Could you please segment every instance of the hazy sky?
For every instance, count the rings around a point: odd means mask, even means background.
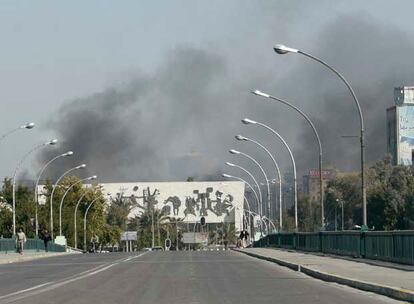
[[[219,170],[226,151],[232,144],[232,137],[227,144],[219,137],[225,128],[230,128],[229,135],[244,129],[239,125],[240,116],[251,113],[258,118],[278,120],[277,112],[284,116],[283,109],[270,115],[271,108],[265,106],[246,95],[254,86],[291,100],[308,109],[321,129],[328,129],[316,115],[320,112],[303,99],[317,80],[298,76],[304,68],[308,73],[319,68],[302,58],[278,58],[272,51],[273,44],[280,42],[315,52],[324,44],[325,49],[315,55],[329,56],[328,61],[346,71],[347,78],[357,87],[364,75],[348,67],[341,57],[354,59],[353,51],[368,59],[376,53],[375,48],[369,52],[360,49],[360,41],[364,47],[369,48],[362,40],[337,49],[333,37],[341,44],[342,36],[330,32],[331,27],[341,24],[338,32],[350,37],[361,30],[369,38],[371,25],[379,39],[378,46],[394,43],[388,48],[399,48],[400,44],[412,43],[414,36],[414,25],[412,21],[413,1],[294,1],[108,1],[74,1],[1,1],[0,6],[0,66],[1,134],[30,120],[37,123],[36,129],[13,134],[1,143],[0,176],[10,176],[22,156],[36,144],[54,137],[63,136],[66,130],[74,127],[71,122],[73,116],[66,116],[64,110],[69,112],[74,99],[79,104],[111,88],[123,88],[140,79],[143,83],[160,81],[165,87],[150,86],[150,96],[164,98],[175,91],[165,89],[175,77],[176,63],[193,56],[202,60],[205,68],[211,65],[217,67],[210,71],[214,80],[202,98],[208,104],[207,95],[215,99],[209,113],[226,114],[211,120],[214,124],[210,134],[208,124],[203,125],[202,137],[206,144],[217,139],[213,149],[202,149],[195,133],[187,136],[187,141],[179,141],[183,149],[175,149],[171,143],[165,147],[175,158],[195,151],[206,154],[207,162],[213,164],[209,172],[198,172],[199,176],[214,174]],[[91,172],[106,173],[105,180],[124,179],[183,179],[188,172],[177,172],[177,168],[164,171],[143,169],[149,159],[127,167],[128,160],[119,160],[123,170],[91,168]],[[169,124],[156,124],[155,116],[137,124],[136,139],[130,133],[126,139],[138,141],[135,147],[129,147],[129,154],[120,157],[130,158],[134,150],[141,151],[147,146],[139,127],[145,128],[147,136],[152,129],[156,135],[169,137]],[[392,105],[392,85],[414,84],[414,75],[411,62],[401,79],[397,74],[382,92],[389,93],[385,98]],[[299,137],[312,137],[311,133],[302,134],[303,123],[285,124],[278,129],[294,144]],[[250,98],[251,106],[246,106],[232,118],[228,97],[234,100],[239,97],[245,99]],[[348,170],[358,168],[358,160],[353,160],[351,165],[343,163],[336,164],[334,154],[340,152],[331,151],[330,163]],[[34,156],[23,165],[32,175],[39,169],[38,156]],[[387,61],[395,62],[392,51],[363,69],[368,70]],[[147,111],[158,111],[157,106],[141,103],[137,106],[144,117]],[[168,112],[159,117],[169,122],[190,120],[191,112],[187,112],[185,117],[168,119]],[[338,85],[332,75],[328,75],[320,81],[320,86]],[[385,119],[385,101],[375,113],[373,120]],[[346,111],[355,116],[352,101],[344,105],[338,111]],[[94,163],[92,154],[89,161],[100,167],[105,160],[104,154]],[[178,98],[170,100],[169,109],[180,107]],[[380,78],[372,83],[371,91],[383,85]],[[302,153],[314,153],[316,148],[295,152],[300,159]],[[164,152],[153,160],[155,164],[170,154]],[[301,163],[301,170],[305,171],[317,165]],[[357,130],[357,121],[351,122],[350,132]],[[180,74],[191,78],[191,67]],[[135,128],[134,118],[130,117],[128,129]],[[359,66],[365,62],[361,56],[355,55]],[[407,54],[401,54],[409,59],[413,54],[407,46]],[[388,67],[380,73],[396,73]],[[372,109],[362,108],[369,118]],[[406,80],[413,76],[412,83],[398,83]],[[188,127],[200,124],[197,120],[191,122]],[[331,141],[324,144],[333,147],[336,143]],[[80,163],[85,159],[74,159],[74,163]],[[51,155],[62,152],[58,147]],[[145,174],[132,174],[141,169]],[[394,32],[401,38],[393,40]],[[327,50],[331,45],[336,53]],[[217,121],[224,122],[217,129]],[[89,143],[77,142],[81,147]],[[281,148],[269,143],[275,150]],[[221,64],[225,72],[218,71]],[[360,94],[370,96],[368,91]],[[97,150],[87,149],[93,154]],[[282,161],[288,160],[284,154]]]

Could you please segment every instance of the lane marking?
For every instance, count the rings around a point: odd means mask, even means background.
[[[17,295],[34,290],[51,284],[54,283],[53,280],[52,282],[48,282],[38,285],[22,290],[18,291],[2,296],[0,296],[0,299],[6,298],[12,296]]]
[[[73,275],[67,279],[59,282],[49,282],[42,284],[26,289],[14,292],[0,297],[0,300],[4,299],[4,301],[0,301],[0,303],[9,303],[13,302],[32,296],[49,291],[50,291],[68,284],[97,274],[104,271],[109,269],[124,262],[140,257],[147,253],[147,251],[136,256],[131,256],[125,259],[126,258],[119,259],[108,265],[102,265],[80,273]]]

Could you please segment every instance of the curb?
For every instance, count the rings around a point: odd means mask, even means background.
[[[406,301],[414,303],[414,292],[412,291],[400,288],[377,284],[368,282],[360,281],[353,279],[314,270],[297,264],[274,258],[253,253],[235,249],[231,249],[237,252],[245,254],[249,256],[272,262],[277,264],[283,266],[287,267],[293,270],[301,272],[310,276],[324,281],[337,283],[340,284],[345,285],[362,290],[367,291],[386,296],[399,300]]]
[[[10,264],[15,263],[25,262],[40,259],[47,258],[60,256],[72,254],[73,253],[69,253],[63,252],[61,253],[59,253],[51,255],[45,255],[45,254],[34,256],[20,256],[16,257],[6,260],[2,261],[0,258],[0,265]]]

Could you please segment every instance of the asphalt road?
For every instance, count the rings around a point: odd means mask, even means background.
[[[144,303],[175,303],[180,304],[211,303],[355,303],[363,304],[368,303],[402,303],[385,297],[314,279],[274,264],[237,253],[236,252],[163,252],[73,255],[50,258],[30,262],[5,265],[0,265],[0,303],[29,303],[33,304],[58,303]]]

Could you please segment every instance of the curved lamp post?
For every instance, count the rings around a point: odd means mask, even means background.
[[[50,226],[51,238],[53,239],[54,232],[53,231],[53,196],[59,182],[68,174],[73,171],[78,169],[82,169],[86,167],[86,164],[81,164],[81,165],[74,167],[68,170],[61,175],[57,180],[53,186],[50,199]]]
[[[319,58],[316,57],[306,52],[297,49],[291,48],[281,44],[274,45],[274,51],[279,54],[295,53],[303,55],[321,64],[327,68],[340,78],[340,79],[345,85],[349,91],[354,101],[357,108],[359,117],[360,125],[360,147],[361,177],[361,190],[362,194],[363,216],[363,225],[367,226],[367,206],[366,197],[365,174],[364,170],[365,162],[365,155],[364,132],[364,121],[360,104],[356,95],[354,91],[349,83],[342,74],[333,67]]]
[[[241,135],[237,135],[235,139],[242,141],[248,141],[254,143],[266,152],[272,160],[276,170],[277,176],[278,174],[279,184],[279,225],[281,231],[283,226],[282,219],[282,180],[280,171],[279,166],[275,159],[268,149],[263,145],[255,140],[245,137]],[[269,182],[267,179],[266,183],[269,184]]]
[[[89,211],[89,210],[94,203],[99,199],[101,198],[99,196],[93,200],[88,206],[85,212],[84,217],[84,250],[85,252],[87,248],[86,245],[86,225],[87,215]]]
[[[77,249],[77,222],[76,218],[77,212],[79,206],[82,201],[82,199],[86,196],[87,192],[88,194],[87,189],[81,196],[78,201],[75,207],[74,216],[74,248]],[[93,188],[92,190],[94,190]]]
[[[35,188],[35,212],[36,232],[36,238],[38,238],[38,187],[40,179],[46,168],[53,162],[58,159],[62,157],[72,156],[73,154],[73,152],[72,151],[68,151],[68,152],[58,155],[47,162],[41,170],[36,181]]]
[[[255,163],[259,168],[264,176],[266,182],[268,180],[267,175],[264,170],[262,166],[258,163],[258,161],[249,155],[247,154],[234,149],[232,149],[228,151],[232,154],[238,155],[242,155],[246,157]],[[268,212],[270,212],[270,187],[268,183],[267,184],[267,204]]]
[[[16,233],[16,214],[15,210],[16,198],[16,180],[17,174],[26,158],[31,154],[37,150],[43,147],[50,145],[54,145],[58,142],[56,138],[52,140],[38,145],[32,148],[30,151],[26,153],[18,164],[14,172],[13,177],[12,191],[13,197],[13,235],[17,234]]]
[[[247,118],[243,118],[242,122],[247,125],[249,124],[258,125],[265,128],[270,131],[279,138],[284,145],[288,151],[292,162],[294,178],[294,198],[295,218],[295,227],[296,231],[298,230],[298,226],[297,207],[297,176],[296,163],[290,148],[289,146],[280,134],[273,129],[267,125]]]
[[[75,186],[78,184],[84,182],[82,181],[87,181],[96,179],[98,177],[95,175],[82,179],[81,179],[70,185],[63,195],[61,199],[59,210],[59,228],[60,236],[62,236],[62,213],[63,203],[66,196],[70,191]]]
[[[11,130],[7,132],[0,137],[0,142],[4,139],[9,135],[19,130],[24,129],[31,129],[35,127],[35,123],[31,122],[23,125],[17,128]]]
[[[260,203],[259,198],[257,193],[252,186],[248,182],[243,179],[239,177],[227,174],[222,174],[223,177],[228,178],[233,178],[243,182],[251,189],[255,196],[256,202],[258,207]],[[250,206],[248,203],[248,205],[250,211]]]
[[[258,90],[256,90],[251,93],[266,98],[270,100],[276,101],[286,105],[294,110],[302,116],[307,122],[310,126],[314,134],[318,144],[319,154],[318,162],[319,170],[319,182],[320,190],[319,188],[320,195],[321,217],[321,228],[324,229],[325,225],[324,205],[323,194],[322,164],[322,156],[323,158],[322,146],[320,138],[315,126],[308,116],[300,109],[294,105],[287,101],[273,96],[262,92]]]
[[[259,192],[258,193],[259,198],[258,205],[257,204],[258,209],[257,212],[262,213],[262,203],[263,205],[262,193],[261,193],[259,184],[256,179],[252,174],[251,172],[250,172],[246,169],[238,165],[228,162],[224,163],[230,167],[234,167],[238,168],[244,172],[248,175],[249,175],[252,180],[253,180],[257,187]],[[257,192],[253,190],[256,196],[257,198]]]

